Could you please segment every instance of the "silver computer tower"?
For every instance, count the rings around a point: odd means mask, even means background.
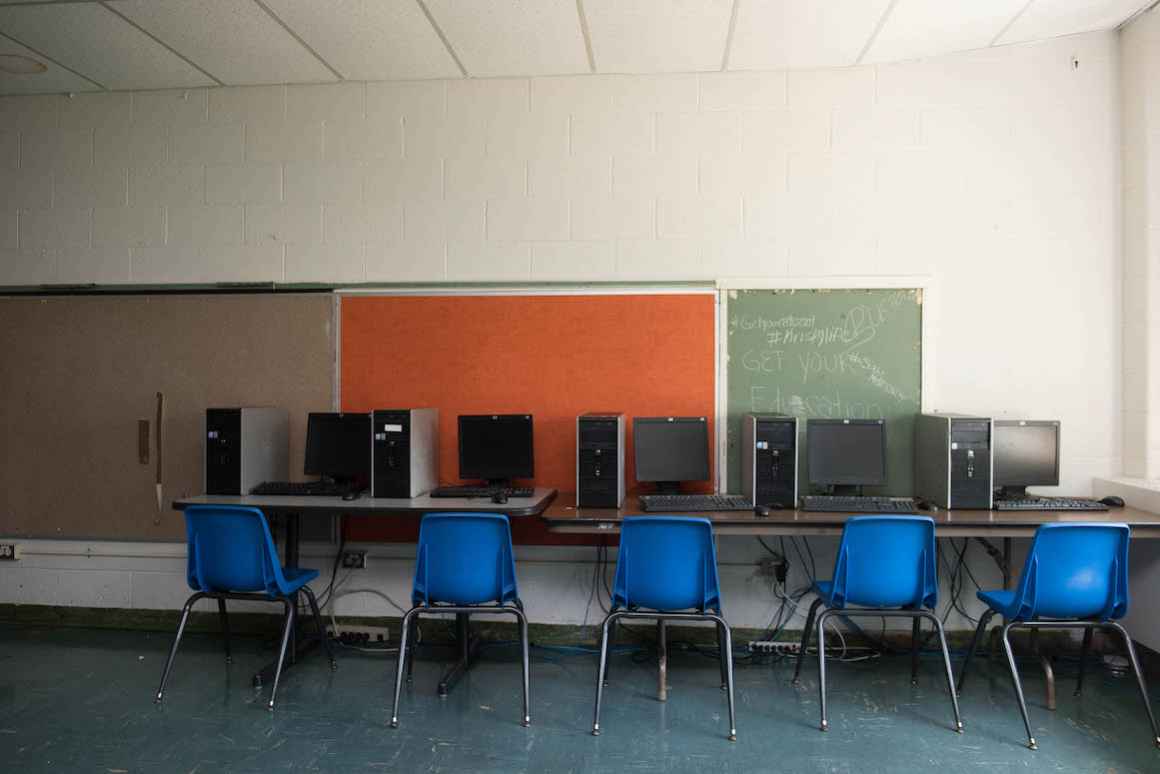
[[[204,454],[203,484],[205,493],[219,495],[245,495],[263,481],[287,481],[289,470],[289,418],[286,410],[272,407],[237,407],[233,408],[211,408],[206,410],[203,436]]]
[[[993,420],[989,417],[949,413],[925,413],[918,416],[915,427],[915,495],[941,508],[974,509],[991,509],[993,500]]]

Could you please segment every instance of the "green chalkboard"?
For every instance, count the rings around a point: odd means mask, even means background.
[[[740,491],[740,418],[748,412],[789,414],[804,418],[885,419],[887,439],[887,485],[866,491],[870,494],[913,495],[913,441],[915,417],[921,406],[921,291],[916,289],[866,290],[736,290],[727,292],[727,468],[729,492]],[[800,440],[799,488],[805,494],[808,485],[803,436]]]

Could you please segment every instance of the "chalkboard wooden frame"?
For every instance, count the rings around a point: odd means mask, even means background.
[[[717,280],[719,296],[718,308],[717,389],[717,428],[728,428],[728,346],[724,339],[729,329],[729,298],[731,291],[764,290],[916,290],[921,294],[922,311],[920,318],[921,375],[920,380],[920,411],[955,410],[954,407],[940,407],[936,348],[933,333],[939,329],[940,294],[937,279],[931,275],[902,275],[872,276],[807,276],[772,278],[733,278]],[[718,438],[716,467],[722,492],[729,480],[728,453],[728,432],[721,432]]]

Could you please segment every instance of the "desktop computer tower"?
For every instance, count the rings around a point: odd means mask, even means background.
[[[438,409],[374,410],[372,417],[372,498],[412,498],[428,492],[438,485]]]
[[[577,417],[577,478],[576,487],[578,507],[619,508],[625,498],[625,416],[620,413],[597,413],[584,413]]]
[[[796,508],[798,497],[798,417],[782,415],[745,414],[742,419],[742,441],[741,454],[742,494],[750,498],[754,504],[786,508]]]
[[[992,418],[948,413],[944,414],[920,414],[917,418],[915,433],[915,495],[941,508],[970,509],[990,509],[992,504],[993,458],[992,452],[993,424]]]
[[[287,410],[265,407],[242,407],[238,408],[206,408],[204,440],[204,490],[207,495],[246,495],[260,483],[267,481],[284,481],[288,479],[289,435],[289,420]]]

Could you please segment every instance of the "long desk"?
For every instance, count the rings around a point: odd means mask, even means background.
[[[1031,537],[1039,526],[1046,523],[1087,522],[1128,523],[1137,538],[1160,538],[1160,515],[1130,507],[1099,511],[1027,511],[937,510],[920,512],[935,521],[937,537],[993,537],[998,538]],[[758,517],[751,511],[700,512],[684,514],[704,517],[713,522],[715,533],[724,535],[838,535],[852,514],[845,512],[813,512],[786,509],[770,511],[770,517]],[[621,509],[577,508],[572,495],[563,495],[544,512],[542,517],[553,532],[580,534],[599,534],[618,530],[619,522],[626,516],[649,515],[639,509],[636,497],[627,497]]]
[[[283,516],[285,521],[284,564],[289,567],[297,567],[299,563],[301,517],[316,518],[343,517],[349,515],[390,517],[438,512],[504,513],[513,518],[534,517],[543,514],[557,494],[555,489],[536,487],[531,498],[511,498],[504,504],[491,503],[490,498],[433,498],[428,496],[406,499],[361,497],[354,500],[345,500],[340,497],[246,495],[242,496],[200,495],[173,500],[172,507],[179,512],[192,505],[229,505],[255,507],[268,514]],[[478,651],[478,643],[471,638],[466,615],[456,615],[456,630],[460,641],[458,651],[461,655],[439,682],[439,695],[446,695],[470,667]],[[301,638],[296,634],[289,661],[282,669],[290,667],[305,650],[317,644],[317,640]],[[258,686],[273,678],[276,664],[270,663],[253,676],[254,685]]]
[[[980,510],[933,510],[920,513],[935,520],[936,537],[974,538],[982,544],[1002,571],[1004,588],[1009,588],[1011,581],[1011,538],[1031,538],[1038,526],[1048,523],[1127,523],[1131,528],[1133,537],[1149,539],[1160,538],[1160,515],[1130,507],[1098,511],[1002,511]],[[855,515],[845,512],[814,512],[785,509],[771,511],[769,517],[759,517],[752,511],[701,512],[682,514],[709,518],[718,535],[831,535],[839,535],[848,519]],[[615,533],[626,516],[649,515],[639,509],[637,498],[630,495],[620,509],[578,508],[573,495],[564,495],[542,515],[551,532],[593,535]],[[1054,674],[1050,657],[1038,653],[1045,674],[1047,707],[1055,709]],[[990,542],[991,538],[1003,538],[1001,551]]]

